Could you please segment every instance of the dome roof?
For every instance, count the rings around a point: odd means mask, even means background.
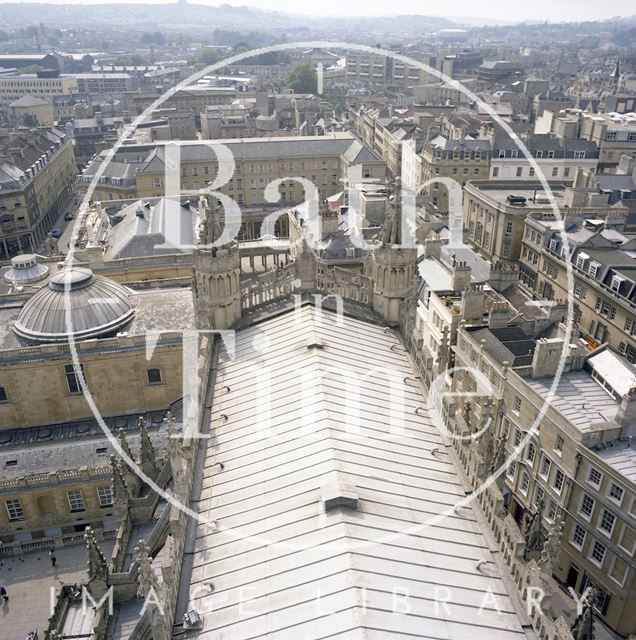
[[[132,319],[134,312],[131,303],[129,289],[109,279],[94,275],[90,269],[74,267],[59,272],[52,276],[47,286],[39,290],[26,302],[13,326],[14,331],[21,337],[38,343],[67,341],[71,334],[77,339],[93,338],[111,334],[122,327]],[[70,306],[70,321],[67,325],[67,305]]]
[[[12,267],[4,274],[5,281],[18,285],[26,284],[39,281],[46,277],[49,271],[48,267],[42,264],[38,264],[36,256],[32,254],[23,254],[11,258]]]

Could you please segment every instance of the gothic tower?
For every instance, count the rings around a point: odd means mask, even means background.
[[[210,246],[221,237],[222,229],[218,213],[218,205],[215,199],[211,207],[207,197],[201,194],[199,201],[199,210],[201,221],[198,233],[197,243],[194,250],[194,272],[193,289],[196,329],[229,329],[241,316],[240,281],[240,262],[238,244],[235,240],[218,247]]]
[[[374,282],[373,308],[390,323],[398,323],[400,319],[400,310],[413,284],[416,271],[417,248],[402,248],[402,219],[401,182],[396,180],[394,197],[388,212],[382,229],[381,242],[373,251],[370,263],[370,274]]]

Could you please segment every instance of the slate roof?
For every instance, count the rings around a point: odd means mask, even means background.
[[[46,101],[36,97],[29,94],[27,94],[16,100],[9,105],[11,107],[24,107],[45,106],[50,104]]]
[[[125,207],[113,218],[107,245],[104,256],[106,260],[113,260],[136,257],[145,257],[168,254],[191,253],[195,237],[195,228],[197,209],[183,206],[178,202],[168,198],[161,198],[150,203],[140,200]]]
[[[479,139],[465,138],[462,140],[450,139],[440,135],[425,143],[433,148],[440,149],[447,151],[464,150],[487,151],[491,151],[491,145],[489,140]]]
[[[325,136],[255,138],[223,140],[222,144],[229,148],[235,160],[276,160],[280,158],[299,158],[343,155],[351,162],[377,161],[373,155],[349,133],[336,133]],[[216,161],[217,157],[213,148],[200,142],[181,145],[181,162],[193,162]],[[159,146],[149,154],[141,171],[146,173],[163,172],[165,152],[162,146]]]
[[[500,362],[508,361],[511,367],[527,366],[532,364],[534,350],[536,345],[535,340],[527,335],[518,326],[499,328],[482,328],[471,332],[471,337],[478,343],[483,340],[486,351]]]

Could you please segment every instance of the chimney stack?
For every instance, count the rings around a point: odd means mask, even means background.
[[[452,270],[452,275],[453,291],[458,292],[467,289],[471,283],[471,270],[466,262],[454,262]]]
[[[494,302],[491,307],[488,316],[488,325],[490,329],[503,328],[507,326],[509,318],[509,308],[507,302]]]
[[[442,244],[441,240],[437,239],[428,239],[424,241],[424,254],[425,258],[435,258],[439,259],[441,256],[441,250]]]
[[[468,321],[482,320],[485,310],[485,295],[482,285],[471,285],[462,292],[461,307],[462,319]]]
[[[532,369],[532,377],[538,378],[540,377],[553,376],[557,371],[563,351],[564,341],[559,338],[554,338],[550,339],[544,338],[537,340],[533,356]]]
[[[628,393],[623,396],[621,403],[614,420],[621,428],[621,437],[629,437],[636,436],[636,387],[631,387]]]

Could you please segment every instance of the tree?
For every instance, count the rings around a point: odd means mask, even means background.
[[[141,66],[147,63],[139,54],[129,54],[117,57],[113,63],[117,66]]]
[[[210,65],[215,63],[219,61],[223,56],[222,52],[218,49],[208,48],[203,48],[197,53],[196,58],[196,62],[206,65]]]
[[[162,46],[166,44],[166,39],[164,35],[160,32],[155,32],[153,33],[147,32],[142,35],[141,42],[142,44],[149,45],[153,44],[155,45]]]
[[[242,53],[246,52],[252,49],[252,48],[249,43],[248,43],[244,41],[240,41],[234,45],[232,49],[234,54]]]
[[[301,63],[294,66],[288,76],[288,84],[295,93],[317,93],[317,74],[315,68],[309,63]]]

